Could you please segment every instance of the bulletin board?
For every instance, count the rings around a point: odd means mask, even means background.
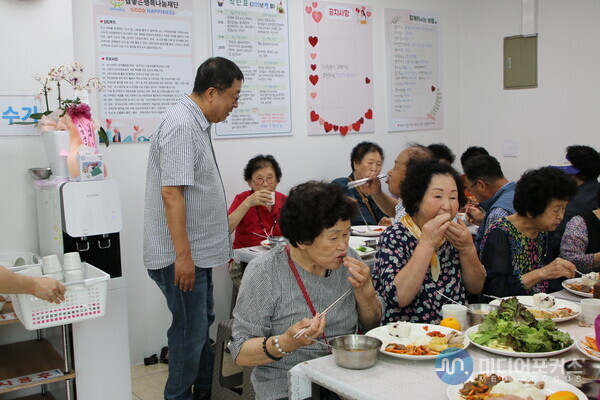
[[[343,135],[370,132],[374,132],[373,81],[373,36],[372,32],[373,22],[372,10],[370,6],[319,1],[304,1],[305,51],[305,76],[308,131],[308,135]]]
[[[100,111],[101,125],[106,129],[110,143],[131,143],[148,141],[164,112],[176,104],[182,94],[191,93],[195,71],[192,65],[192,42],[191,33],[193,0],[163,1],[120,0],[116,1],[93,1],[93,20],[95,35],[95,56],[99,78],[106,88],[100,94]]]
[[[292,134],[289,53],[288,0],[277,0],[262,2],[243,0],[211,0],[211,22],[213,55],[225,57],[236,63],[245,75],[237,108],[222,122],[213,126],[212,137],[217,139],[246,137],[283,136]]]
[[[440,41],[440,17],[435,13],[422,11],[391,9],[385,9],[386,45],[387,74],[388,78],[387,90],[388,106],[388,131],[406,131],[432,129],[438,129],[443,127],[443,120],[442,51]]]

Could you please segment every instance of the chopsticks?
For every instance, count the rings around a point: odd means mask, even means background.
[[[326,315],[327,312],[337,303],[344,298],[353,291],[352,287],[351,289],[349,289],[344,293],[336,300],[333,303],[320,313],[319,318],[319,319]],[[309,327],[305,328],[304,328],[297,332],[294,336],[295,339],[297,339],[305,333],[308,328]]]
[[[388,174],[381,174],[373,178],[365,178],[349,182],[348,181],[347,187],[350,189],[358,187],[363,185],[372,179],[381,179],[385,178]]]

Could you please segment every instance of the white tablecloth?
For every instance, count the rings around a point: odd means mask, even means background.
[[[434,400],[445,399],[448,386],[436,374],[435,361],[414,361],[396,358],[380,354],[377,363],[371,368],[364,370],[355,370],[345,369],[337,366],[332,355],[316,359],[299,364],[289,371],[290,383],[290,400],[300,400],[311,396],[311,383],[315,383],[331,390],[348,399],[355,400],[386,400],[411,399]],[[520,370],[557,377],[564,380],[563,365],[568,360],[586,358],[575,346],[566,352],[550,358],[515,358],[498,356],[480,349],[471,344],[467,350],[473,359],[474,372],[490,370]],[[579,326],[579,317],[556,325],[559,329],[567,331],[576,339],[584,335],[594,335],[593,328]],[[568,297],[569,293],[561,290],[556,296]],[[572,296],[578,301],[582,297]]]

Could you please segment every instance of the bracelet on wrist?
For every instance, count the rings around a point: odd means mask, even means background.
[[[277,335],[276,337],[275,335],[275,341],[274,339],[275,346],[279,353],[283,354],[284,355],[290,354],[290,352],[287,352],[283,350],[280,346],[279,341],[279,336],[281,335]]]
[[[269,352],[267,348],[267,342],[269,338],[270,337],[265,337],[262,344],[263,351],[265,355],[269,358],[274,361],[278,361],[282,358],[278,358],[274,356],[270,353]]]

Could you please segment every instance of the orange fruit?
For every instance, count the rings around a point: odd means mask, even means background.
[[[440,326],[442,326],[457,330],[461,330],[461,325],[458,321],[458,320],[452,317],[446,317],[448,318],[444,318],[440,323]]]
[[[556,392],[548,397],[547,400],[578,400],[578,396],[573,393],[569,391],[558,391],[560,392]]]

